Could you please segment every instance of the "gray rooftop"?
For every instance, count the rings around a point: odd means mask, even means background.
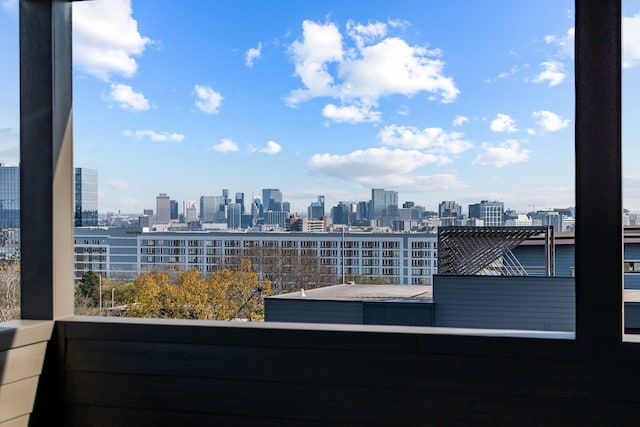
[[[267,298],[289,299],[330,300],[359,301],[363,300],[376,301],[405,300],[432,300],[432,286],[418,285],[373,285],[351,284],[342,284],[272,296]]]

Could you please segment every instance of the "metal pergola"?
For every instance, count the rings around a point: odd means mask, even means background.
[[[517,276],[528,275],[527,269],[521,265],[512,250],[528,239],[536,237],[544,237],[545,245],[545,276],[555,276],[555,247],[553,230],[552,226],[538,227],[478,227],[452,226],[438,228],[438,275],[502,275]]]

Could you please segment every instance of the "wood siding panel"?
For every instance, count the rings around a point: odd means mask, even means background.
[[[0,421],[6,421],[23,416],[32,412],[38,383],[38,377],[32,377],[0,386]]]

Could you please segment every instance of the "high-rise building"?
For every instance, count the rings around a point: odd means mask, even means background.
[[[165,193],[160,193],[156,198],[156,224],[169,224],[170,220],[170,197]]]
[[[227,227],[230,229],[237,229],[242,227],[242,219],[241,208],[240,204],[236,203],[230,203],[227,208]]]
[[[195,201],[188,201],[184,202],[184,216],[185,222],[189,224],[190,223],[196,222],[198,219],[198,209]]]
[[[389,191],[382,189],[372,189],[371,194],[371,203],[370,214],[373,219],[377,220],[379,225],[388,227],[397,216],[398,202],[398,193],[395,191]]]
[[[226,218],[224,214],[225,212],[224,208],[225,204],[225,200],[224,195],[220,196],[200,196],[200,218],[203,222],[208,223],[212,223],[217,222]]]
[[[346,225],[350,223],[350,206],[342,202],[339,202],[337,206],[335,206],[331,209],[331,213],[332,219],[334,224],[341,224]]]
[[[175,200],[170,200],[170,219],[173,220],[178,220],[179,216],[178,202]]]
[[[240,192],[236,192],[235,195],[235,203],[240,205],[241,215],[244,215],[245,213],[244,197],[244,193]]]
[[[98,226],[98,199],[97,176],[97,170],[84,168],[75,168],[74,181],[74,224],[76,227],[87,226]]]
[[[462,210],[461,205],[454,201],[442,201],[438,206],[438,214],[439,218],[462,218]]]
[[[278,189],[262,189],[262,199],[263,209],[265,212],[270,210],[273,211],[282,211],[282,203],[283,199],[282,192]]]
[[[472,204],[468,206],[469,210],[468,215],[470,219],[475,218],[483,221],[483,225],[487,227],[496,226],[503,226],[504,203],[497,201],[490,201],[484,200],[477,204]]]
[[[319,195],[316,202],[313,202],[309,205],[307,214],[308,218],[312,218],[319,219],[325,216],[325,198],[323,195]]]
[[[0,163],[0,229],[16,228],[20,228],[20,168],[17,166],[6,166]]]

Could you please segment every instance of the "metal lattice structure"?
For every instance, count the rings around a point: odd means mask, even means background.
[[[521,265],[512,250],[528,239],[535,237],[545,237],[545,274],[552,277],[555,273],[554,269],[555,248],[553,230],[552,226],[538,227],[470,227],[455,226],[451,227],[439,227],[438,232],[438,275],[504,275],[515,276],[528,275],[527,269]]]

